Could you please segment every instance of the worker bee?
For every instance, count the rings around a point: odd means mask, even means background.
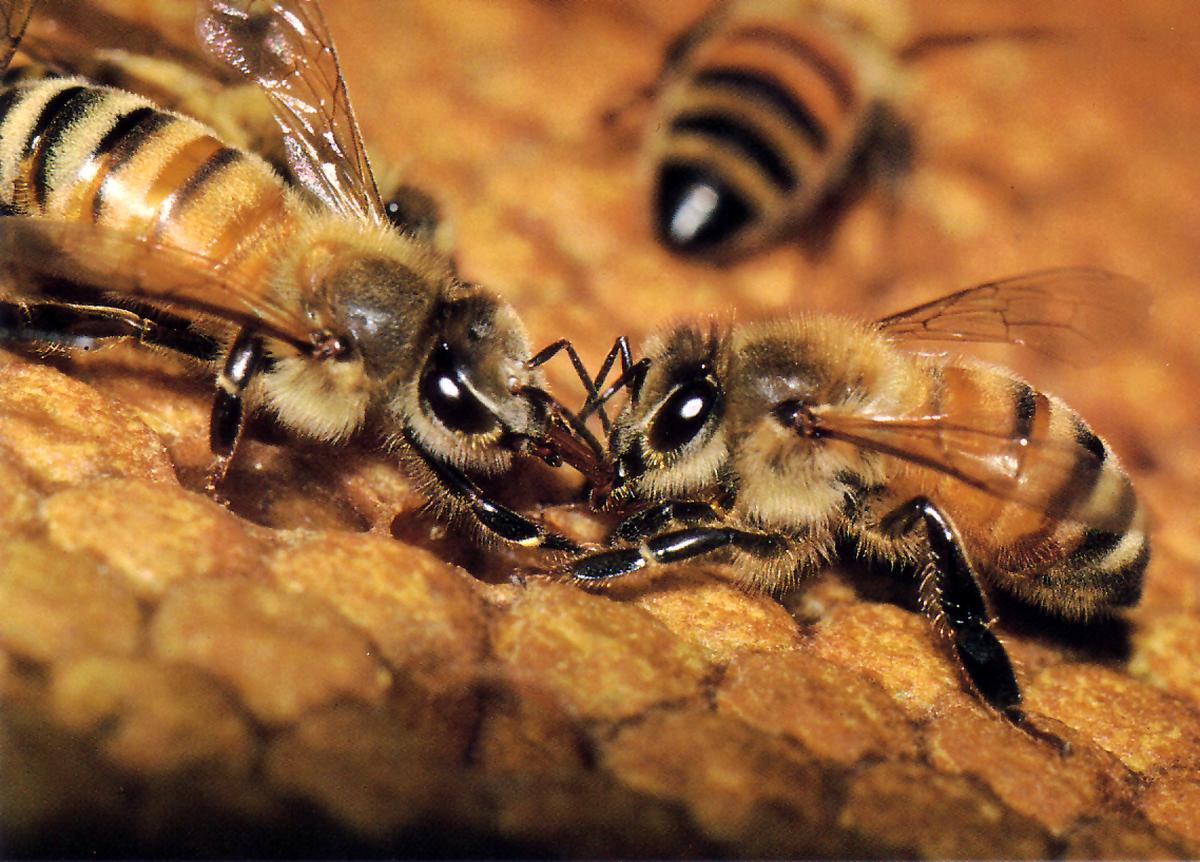
[[[143,95],[159,107],[187,115],[210,127],[227,146],[256,153],[266,159],[280,174],[292,181],[284,140],[272,106],[260,87],[229,67],[220,65],[212,56],[193,49],[179,31],[183,30],[194,43],[195,3],[156,3],[153,17],[130,18],[130,10],[68,0],[42,0],[39,13],[20,40],[20,55],[9,64],[4,81],[77,75],[95,83]],[[436,200],[425,190],[413,184],[400,171],[372,154],[370,159],[388,220],[397,228],[432,243],[448,256],[453,248],[453,236]]]
[[[749,588],[784,589],[833,558],[840,543],[850,543],[864,555],[917,571],[920,606],[950,646],[970,686],[985,703],[1019,723],[1024,721],[1020,689],[1007,653],[993,630],[985,584],[1068,620],[1109,613],[1137,602],[1150,551],[1145,516],[1125,471],[1108,444],[1068,405],[997,365],[910,350],[914,341],[1009,342],[1075,360],[1135,330],[1146,315],[1144,292],[1135,281],[1096,270],[1068,269],[1042,272],[963,290],[870,324],[820,315],[737,326],[680,325],[649,341],[644,360],[634,363],[626,348],[624,374],[597,399],[628,388],[628,401],[613,422],[609,436],[608,478],[596,495],[637,509],[614,529],[609,548],[575,558],[565,569],[576,582],[597,585],[636,571],[711,555],[730,562],[740,582]]]
[[[802,229],[813,235],[841,206],[873,181],[887,190],[910,169],[913,146],[912,134],[903,117],[908,90],[904,64],[933,49],[971,43],[981,38],[1032,38],[1046,33],[1038,28],[1000,30],[984,33],[937,33],[913,39],[901,4],[848,2],[844,0],[723,0],[667,50],[664,69],[654,90],[657,109],[648,148],[648,162],[654,167],[652,216],[658,238],[670,251],[721,262],[754,252]]]
[[[544,389],[539,365],[567,345],[561,341],[531,358],[526,334],[513,309],[485,289],[459,281],[448,260],[427,242],[391,228],[375,184],[328,31],[316,0],[208,0],[199,28],[206,50],[264,91],[281,128],[294,189],[258,155],[226,145],[210,128],[137,95],[74,77],[19,79],[0,87],[0,259],[11,275],[0,302],[0,341],[56,349],[87,349],[126,339],[188,357],[218,374],[209,435],[214,458],[207,485],[215,494],[238,447],[248,410],[264,410],[287,430],[325,442],[338,442],[364,427],[378,433],[441,507],[474,523],[487,535],[525,546],[570,550],[575,544],[489,499],[468,475],[503,473],[521,456],[588,464],[600,447]],[[25,28],[32,2],[3,2],[9,58]]]

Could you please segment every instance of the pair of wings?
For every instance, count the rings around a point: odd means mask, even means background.
[[[1021,345],[1037,353],[1075,365],[1093,364],[1145,332],[1151,299],[1147,288],[1133,279],[1096,269],[1069,268],[1049,270],[976,286],[883,318],[875,324],[886,336],[899,343],[997,343]],[[1059,518],[1077,521],[1096,528],[1117,531],[1125,528],[1130,513],[1115,506],[1110,512],[1088,509],[1088,488],[1100,471],[1105,454],[1072,437],[1020,437],[1013,430],[982,427],[976,417],[959,415],[901,416],[823,413],[810,416],[810,431],[947,475],[998,498],[1016,501]]]
[[[374,180],[331,37],[316,0],[205,0],[197,29],[207,54],[237,77],[256,84],[271,103],[275,119],[282,130],[289,167],[297,183],[330,211],[352,220],[385,225],[387,217]],[[311,342],[311,325],[298,310],[270,304],[250,285],[240,285],[221,272],[220,262],[152,240],[92,224],[51,221],[27,216],[0,217],[0,258],[12,268],[42,276],[86,280],[90,285],[156,303],[192,309],[236,323],[255,326],[300,347]],[[37,0],[0,0],[0,14],[4,28],[0,69],[6,68],[26,29]],[[82,251],[78,254],[23,255],[29,247]],[[81,260],[87,257],[89,272],[80,273]]]

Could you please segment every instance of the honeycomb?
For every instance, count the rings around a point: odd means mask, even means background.
[[[375,152],[437,196],[453,229],[460,271],[513,302],[538,345],[569,335],[592,365],[621,332],[638,339],[669,321],[708,313],[756,320],[810,308],[875,318],[959,287],[1053,265],[1089,264],[1136,276],[1156,292],[1150,332],[1091,369],[1000,355],[1078,408],[1121,454],[1152,516],[1155,549],[1141,603],[1123,619],[1070,626],[1001,600],[999,630],[1016,662],[1032,716],[1071,744],[1065,755],[1000,721],[971,696],[918,610],[911,582],[845,562],[779,596],[743,593],[720,567],[701,562],[595,594],[536,575],[539,559],[475,547],[458,528],[435,521],[392,460],[364,440],[330,450],[255,422],[219,504],[202,494],[211,383],[172,360],[124,346],[73,358],[0,352],[0,847],[9,855],[788,857],[1195,858],[1200,852],[1200,411],[1195,396],[1200,347],[1187,321],[1200,320],[1198,102],[1200,20],[1187,0],[1030,5],[1016,0],[910,1],[918,29],[1047,25],[1056,37],[1034,42],[995,40],[928,56],[910,69],[917,158],[896,214],[871,193],[844,214],[820,255],[792,242],[724,270],[678,261],[652,242],[640,142],[649,114],[635,102],[611,124],[601,118],[655,78],[665,44],[703,11],[704,1],[641,5],[623,0],[338,0],[326,9],[365,136]],[[494,490],[571,534],[595,537],[603,528],[579,504],[579,478],[526,464]],[[568,403],[584,397],[567,366],[550,365],[551,380]]]

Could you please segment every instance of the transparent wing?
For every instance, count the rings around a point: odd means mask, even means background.
[[[11,58],[23,36],[36,0],[0,0],[0,11],[3,15],[4,32],[3,39],[0,43],[0,70],[6,69]]]
[[[1062,361],[1081,366],[1102,358],[1116,346],[1132,341],[1145,328],[1150,304],[1150,291],[1136,279],[1090,268],[1067,268],[1042,271],[975,286],[878,320],[879,329],[896,340],[920,342],[972,342],[1017,344]]]
[[[159,107],[185,114],[211,127],[225,144],[260,154],[281,171],[287,171],[284,141],[272,104],[262,88],[210,54],[196,38],[196,0],[96,0],[42,0],[21,42],[20,53],[58,74],[79,76],[144,96]]]
[[[209,0],[199,25],[200,37],[210,52],[244,77],[257,83],[270,99],[284,136],[289,166],[299,182],[332,211],[380,223],[386,220],[329,32],[315,0]]]
[[[194,73],[203,75],[217,82],[231,83],[241,80],[231,69],[200,49],[195,36],[196,8],[195,0],[89,0],[85,4],[75,0],[41,0],[22,47],[37,59],[59,67],[68,72],[89,76],[100,61],[96,55],[109,50],[169,60]]]
[[[1060,519],[1077,521],[1101,529],[1120,530],[1126,525],[1127,516],[1117,507],[1098,509],[1089,508],[1090,492],[1103,466],[1100,455],[1072,439],[1019,437],[972,425],[970,421],[946,415],[917,416],[843,415],[813,411],[801,423],[801,433],[844,442],[948,476],[999,499],[1015,501]]]
[[[20,216],[0,217],[0,267],[13,276],[12,285],[32,285],[40,279],[56,279],[97,289],[159,306],[197,312],[238,325],[252,327],[307,352],[329,340],[329,334],[322,331],[298,309],[285,308],[262,295],[259,291],[222,273],[221,263],[197,253],[153,241],[126,232],[88,223],[64,222]]]

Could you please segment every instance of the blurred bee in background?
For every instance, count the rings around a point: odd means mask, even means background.
[[[328,30],[315,0],[209,1],[199,27],[207,51],[265,93],[280,128],[293,188],[255,153],[227,145],[209,127],[140,96],[75,77],[17,77],[0,90],[0,260],[12,278],[0,288],[0,341],[43,349],[88,349],[125,339],[190,358],[218,374],[209,435],[214,459],[207,486],[215,494],[238,447],[247,412],[262,409],[294,433],[333,443],[367,428],[381,437],[445,514],[462,516],[491,536],[521,545],[570,551],[577,545],[489,499],[468,475],[507,472],[519,456],[592,465],[600,446],[544,389],[539,365],[567,345],[560,341],[533,358],[516,312],[492,294],[458,279],[448,259],[425,240],[393,229],[373,179]],[[26,28],[32,2],[2,2],[8,59]]]
[[[77,75],[95,84],[126,90],[145,97],[159,107],[182,113],[212,128],[227,146],[257,153],[292,182],[284,139],[272,105],[260,87],[196,48],[195,32],[197,4],[192,0],[162,0],[146,10],[112,0],[43,0],[21,40],[19,53],[6,70],[5,81]],[[443,254],[450,255],[455,244],[449,224],[442,218],[439,204],[427,191],[406,181],[402,171],[372,155],[371,160],[386,215],[396,228],[433,243]]]
[[[1136,604],[1150,552],[1144,512],[1114,452],[1073,409],[1001,367],[910,350],[912,342],[1013,342],[1074,362],[1113,348],[1115,337],[1132,335],[1146,316],[1145,291],[1136,282],[1097,270],[1065,268],[969,288],[870,324],[818,315],[744,326],[679,326],[649,341],[645,358],[634,364],[626,349],[623,374],[598,400],[627,388],[630,397],[610,428],[608,478],[595,496],[638,509],[615,528],[608,549],[580,556],[564,569],[577,583],[598,584],[641,570],[711,555],[730,563],[740,584],[757,589],[784,589],[835,557],[843,541],[868,557],[917,571],[921,607],[951,648],[971,688],[990,706],[1022,725],[1021,692],[1007,652],[993,631],[984,583],[1067,619],[1084,619]],[[607,377],[615,351],[600,372]]]
[[[1048,32],[1040,28],[933,34],[913,39],[901,3],[858,3],[851,0],[723,0],[669,47],[658,83],[651,90],[656,106],[647,153],[654,172],[652,217],[659,240],[672,252],[723,263],[803,232],[815,241],[823,238],[838,210],[869,186],[880,186],[895,196],[896,183],[911,169],[914,138],[902,115],[909,88],[904,65],[932,50],[996,38],[1038,38]]]

